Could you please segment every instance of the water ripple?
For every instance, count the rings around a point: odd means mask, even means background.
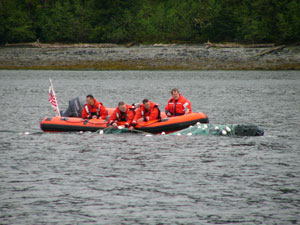
[[[224,71],[193,71],[187,72],[133,71],[4,71],[0,72],[0,103],[3,107],[5,115],[15,115],[15,117],[8,117],[1,123],[0,136],[0,224],[196,224],[298,224],[300,220],[299,215],[300,158],[299,125],[300,82],[298,72]],[[140,98],[149,97],[160,104],[162,108],[169,97],[169,89],[177,86],[192,102],[194,111],[204,111],[209,115],[211,123],[222,124],[252,123],[262,126],[265,130],[266,135],[262,137],[247,137],[237,138],[208,136],[204,137],[151,136],[126,134],[118,135],[101,135],[94,133],[42,133],[39,128],[39,123],[44,116],[52,116],[52,110],[48,102],[48,77],[53,79],[61,107],[66,108],[68,99],[93,93],[108,106],[115,106],[121,95],[123,100],[132,103],[137,101],[136,96]],[[10,96],[16,100],[12,103],[6,100]],[[155,92],[150,87],[160,87]]]

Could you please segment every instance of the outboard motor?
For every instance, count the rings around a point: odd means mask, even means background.
[[[82,113],[82,110],[84,106],[84,102],[78,97],[76,98],[75,98],[69,101],[69,105],[66,111],[63,113],[62,114],[63,117],[81,117]]]

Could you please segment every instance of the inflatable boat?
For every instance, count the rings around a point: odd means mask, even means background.
[[[136,129],[142,131],[156,134],[164,132],[167,133],[174,132],[188,127],[197,123],[208,123],[209,121],[207,115],[201,112],[199,113],[193,113],[175,117],[166,117],[165,113],[161,113],[162,119],[145,122],[140,122],[136,125]],[[73,117],[45,117],[42,121],[40,125],[41,129],[46,132],[60,132],[89,131],[94,132],[108,127],[107,120],[99,119],[85,119]],[[122,125],[121,121],[118,125]]]
[[[175,117],[166,117],[165,113],[161,113],[161,117],[164,119],[145,122],[141,122],[137,124],[136,129],[142,131],[155,134],[164,132],[166,133],[170,133],[181,130],[198,123],[208,123],[209,121],[207,115],[201,112],[197,113],[193,113]]]
[[[108,116],[105,120],[101,119],[86,119],[80,118],[81,116],[82,109],[84,105],[83,101],[78,97],[69,101],[69,105],[66,111],[61,113],[62,117],[45,117],[40,124],[41,129],[46,132],[68,132],[89,131],[94,132],[109,127],[108,122],[109,117],[113,112],[115,108],[106,108]],[[165,113],[162,111],[160,120],[156,120],[145,122],[140,122],[134,127],[138,130],[155,134],[164,132],[169,133],[181,130],[186,128],[199,122],[202,123],[208,123],[209,121],[207,115],[201,112],[199,113],[193,113],[175,117],[167,117]],[[125,123],[121,122],[117,125],[122,125]]]

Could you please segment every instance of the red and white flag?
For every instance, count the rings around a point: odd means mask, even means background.
[[[61,116],[60,113],[59,109],[58,104],[57,98],[53,87],[51,79],[50,80],[49,95],[49,101],[51,104],[55,112],[56,117],[57,116]]]

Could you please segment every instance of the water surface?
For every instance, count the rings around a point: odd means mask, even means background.
[[[0,75],[0,114],[2,119],[0,126],[0,223],[7,224],[144,224],[234,224],[300,224],[300,156],[299,152],[300,148],[300,76],[299,71],[103,71],[11,71],[1,70]],[[106,106],[115,107],[120,100],[130,103],[139,102],[146,98],[158,103],[162,110],[170,96],[170,90],[174,87],[178,87],[184,96],[192,102],[193,111],[202,111],[206,113],[213,124],[242,124],[249,123],[261,126],[265,131],[265,136],[234,138],[230,137],[200,136],[195,137],[157,136],[148,137],[141,135],[124,134],[120,135],[100,135],[96,133],[42,133],[38,125],[44,117],[53,115],[53,111],[48,101],[49,78],[52,78],[61,109],[66,109],[69,99],[91,93]]]

